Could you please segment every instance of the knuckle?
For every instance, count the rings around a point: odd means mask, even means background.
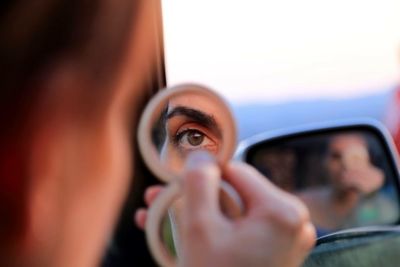
[[[301,239],[302,237],[303,243],[303,248],[307,251],[313,248],[316,242],[317,237],[316,232],[316,230],[314,226],[311,222],[306,222],[303,228]]]
[[[309,220],[309,214],[307,209],[304,205],[303,203],[296,199],[293,199],[291,205],[289,209],[288,216],[286,216],[286,225],[290,230],[295,231],[300,231]]]
[[[212,223],[210,219],[205,216],[196,216],[196,218],[193,218],[185,222],[184,226],[183,224],[185,234],[194,238],[205,240],[209,238],[209,227]]]
[[[301,231],[304,226],[308,223],[310,218],[308,210],[302,202],[296,198],[291,196],[287,196],[285,202],[275,206],[264,207],[263,212],[263,216],[267,223],[271,224],[272,222],[275,226],[288,233],[295,234]]]

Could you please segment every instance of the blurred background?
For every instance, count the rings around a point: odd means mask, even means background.
[[[399,126],[400,122],[400,94],[396,92],[400,82],[400,1],[396,0],[252,0],[245,1],[225,0],[214,1],[209,0],[162,0],[167,81],[169,86],[184,82],[198,82],[216,89],[228,99],[233,108],[239,124],[240,139],[268,130],[321,121],[357,117],[368,117],[378,119],[386,124],[395,138],[400,142]]]

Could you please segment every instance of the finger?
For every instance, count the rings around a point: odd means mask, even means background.
[[[185,166],[183,184],[183,202],[184,208],[183,208],[185,220],[196,220],[203,219],[216,212],[219,211],[219,206],[218,197],[220,177],[220,170],[214,159],[207,153],[202,151],[196,151],[190,155]]]
[[[298,249],[296,257],[293,257],[295,261],[297,260],[296,266],[301,266],[304,260],[310,252],[311,249],[315,246],[316,240],[316,231],[314,225],[310,222],[304,224],[297,235],[296,240],[292,241],[293,247],[295,247]]]
[[[275,186],[265,177],[252,167],[246,164],[237,162],[229,164],[226,169],[224,178],[235,188],[241,197],[246,209],[246,212],[253,215],[266,217],[269,219],[273,218],[283,226],[288,227],[294,230],[301,226],[305,222],[309,220],[309,213],[306,207],[297,197],[282,190]]]
[[[146,205],[150,206],[156,197],[157,197],[164,187],[160,185],[154,185],[156,186],[151,186],[146,189],[145,193],[144,198]]]
[[[302,247],[303,248],[305,253],[307,254],[315,245],[317,237],[316,233],[316,229],[313,223],[309,222],[308,222],[304,224],[300,234],[301,242],[300,247]]]
[[[144,230],[147,218],[147,210],[143,208],[139,208],[135,213],[134,220],[137,226],[142,230]]]

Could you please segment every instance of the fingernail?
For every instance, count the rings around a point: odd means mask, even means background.
[[[185,167],[187,169],[191,169],[196,168],[200,166],[205,165],[210,163],[214,163],[215,161],[212,155],[209,153],[205,151],[195,151],[191,153],[190,153],[186,162]]]

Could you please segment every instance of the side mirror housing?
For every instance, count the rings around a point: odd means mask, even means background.
[[[235,157],[253,166],[279,187],[298,196],[309,208],[312,220],[317,229],[318,236],[324,236],[334,232],[358,227],[399,225],[400,213],[400,189],[397,153],[391,137],[387,131],[378,121],[359,120],[331,122],[265,133],[253,137],[241,142]]]

